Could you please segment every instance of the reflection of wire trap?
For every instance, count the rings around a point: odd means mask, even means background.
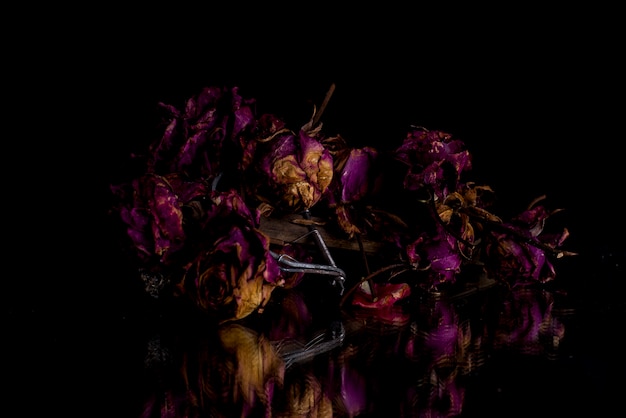
[[[336,321],[331,324],[327,329],[316,334],[306,343],[291,339],[276,341],[272,343],[278,354],[284,361],[287,368],[294,364],[306,362],[323,353],[328,352],[342,345],[346,334],[342,322]]]

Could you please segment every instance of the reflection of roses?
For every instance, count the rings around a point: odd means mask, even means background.
[[[236,323],[230,323],[219,326],[216,333],[200,334],[200,338],[184,348],[180,369],[182,381],[171,382],[164,390],[166,398],[161,400],[158,392],[146,404],[142,417],[196,417],[269,416],[271,409],[275,390],[279,390],[283,384],[285,370],[283,361],[277,354],[270,342],[255,331]]]
[[[405,354],[416,366],[421,372],[416,375],[420,378],[407,391],[407,409],[412,410],[418,408],[423,411],[420,416],[459,416],[462,411],[465,395],[465,388],[459,384],[458,376],[461,371],[460,365],[467,361],[467,350],[471,341],[471,330],[468,322],[459,322],[460,318],[453,304],[448,301],[441,299],[420,306],[420,314],[412,326],[412,335],[405,347]]]
[[[367,414],[368,410],[371,406],[368,402],[368,386],[366,377],[360,369],[358,364],[354,364],[354,359],[349,358],[350,355],[349,350],[345,350],[338,363],[340,370],[339,380],[340,388],[335,397],[335,401],[339,410],[348,416],[353,417],[359,416],[359,414]]]
[[[312,417],[321,418],[331,418],[335,415],[333,409],[333,402],[328,396],[323,385],[319,380],[313,371],[300,371],[297,373],[285,373],[284,389],[276,391],[271,416],[277,418],[308,418]]]
[[[283,297],[279,299],[278,303],[272,304],[273,310],[269,308],[265,312],[270,319],[270,327],[267,333],[270,341],[279,341],[289,339],[297,339],[307,335],[310,330],[313,318],[301,292],[296,289],[292,289],[286,291]]]
[[[188,295],[201,310],[216,316],[218,320],[239,319],[248,315],[258,308],[264,306],[277,284],[276,281],[280,274],[278,265],[269,252],[269,242],[266,236],[255,229],[232,226],[228,233],[218,239],[212,247],[200,253],[187,269],[179,287],[183,294]]]
[[[221,393],[231,391],[234,403],[239,403],[243,400],[246,407],[242,410],[249,412],[259,408],[254,403],[261,403],[266,410],[271,403],[275,386],[281,387],[284,377],[284,364],[269,341],[253,330],[236,324],[229,324],[220,328],[218,332],[220,341],[225,355],[219,368],[233,378],[232,386],[221,388]],[[215,367],[215,364],[207,364],[207,368]],[[248,415],[244,413],[240,416]]]
[[[502,302],[501,313],[498,319],[497,328],[494,334],[494,347],[499,348],[507,348],[521,351],[525,354],[540,354],[546,350],[554,349],[563,337],[564,333],[563,323],[553,316],[552,312],[555,301],[552,294],[530,287],[517,287],[511,291],[510,297]]]

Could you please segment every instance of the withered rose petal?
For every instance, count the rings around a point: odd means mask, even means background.
[[[237,218],[237,224],[242,225],[246,225],[256,227],[260,224],[260,215],[259,211],[249,207],[241,195],[233,189],[222,192],[218,191],[213,191],[210,195],[211,201],[215,204],[209,209],[208,218],[210,221],[225,222],[234,222]]]
[[[505,234],[499,234],[493,233],[494,239],[492,243],[487,246],[486,250],[489,261],[488,266],[494,276],[504,279],[531,278],[535,269],[535,265],[529,257],[528,250],[526,246],[512,239]]]
[[[195,120],[199,118],[203,115],[214,110],[218,101],[222,96],[223,93],[221,88],[213,86],[203,88],[197,95],[191,97],[186,101],[185,108],[185,116],[190,120]]]
[[[408,133],[403,143],[395,150],[395,158],[407,165],[407,174],[403,185],[409,190],[418,190],[425,186],[430,186],[436,195],[442,198],[447,194],[454,191],[459,182],[462,173],[471,169],[471,158],[462,141],[453,139],[451,135],[440,131],[430,131],[414,129]]]
[[[360,234],[361,232],[360,228],[356,225],[355,220],[349,208],[344,204],[337,204],[335,208],[336,221],[340,228],[345,232],[348,237],[353,238],[356,234]]]
[[[183,178],[183,176],[178,173],[172,173],[163,176],[181,203],[185,204],[194,199],[205,197],[211,192],[209,186],[205,181],[199,180],[190,180]]]
[[[283,120],[272,114],[262,114],[257,121],[257,127],[256,125],[258,139],[260,142],[264,142],[268,140],[273,136],[285,128],[285,123]]]
[[[160,104],[167,113],[165,121],[168,125],[163,136],[151,146],[151,166],[155,172],[162,174],[172,172],[179,172],[195,178],[213,178],[230,168],[224,160],[228,159],[232,151],[238,156],[248,151],[246,135],[252,136],[256,122],[254,112],[251,106],[256,100],[242,98],[238,92],[238,88],[220,88],[214,86],[205,88],[199,94],[187,99],[183,113],[170,105]],[[245,167],[246,161],[234,162],[236,168]]]
[[[150,230],[145,227],[129,226],[126,230],[128,236],[132,242],[139,258],[143,262],[147,262],[155,255],[154,244],[154,240],[151,233],[147,233]]]
[[[299,165],[295,155],[290,154],[274,159],[271,171],[273,179],[277,184],[286,185],[290,185],[297,182],[304,181],[307,179],[307,175],[303,169]]]
[[[167,108],[172,114],[172,118],[165,129],[163,134],[159,140],[150,145],[148,158],[149,158],[148,166],[158,172],[159,168],[165,166],[165,171],[170,172],[172,167],[169,160],[174,153],[176,153],[177,146],[177,142],[179,139],[178,132],[181,124],[179,112],[171,106],[167,106]],[[166,107],[164,104],[160,104],[164,107]]]
[[[429,268],[429,275],[432,282],[431,285],[437,285],[443,282],[455,283],[456,279],[456,275],[460,272],[462,261],[461,255],[457,249],[458,244],[455,238],[448,235],[439,224],[437,237],[427,238],[423,235],[407,247],[407,252],[412,262],[421,261],[428,264]]]
[[[232,135],[235,137],[239,135],[243,132],[253,127],[256,122],[254,116],[252,109],[248,106],[244,106],[234,111],[234,122]]]
[[[153,215],[153,233],[156,239],[155,246],[155,251],[158,255],[162,255],[169,251],[174,251],[179,250],[183,246],[185,238],[185,233],[183,227],[183,218],[180,201],[165,179],[155,176],[153,187],[152,196],[148,198],[149,208]]]
[[[136,254],[142,262],[167,265],[173,261],[175,254],[184,248],[186,236],[183,226],[182,203],[166,177],[153,174],[146,174],[135,179],[129,184],[112,189],[120,200],[118,204],[119,214],[122,221],[127,227],[127,234],[135,248]]]
[[[373,148],[369,147],[365,147],[351,150],[345,165],[341,173],[340,181],[342,186],[341,193],[341,202],[355,202],[360,200],[370,192],[371,184],[371,178],[373,177],[374,165],[379,152]]]
[[[512,219],[512,222],[519,225],[523,225],[526,231],[528,231],[529,235],[536,237],[540,235],[544,228],[545,223],[550,215],[544,206],[537,206],[527,210],[519,214]]]
[[[318,190],[323,191],[327,188],[331,181],[333,176],[333,162],[331,153],[317,140],[311,137],[301,130],[299,133],[300,162],[300,164],[310,182],[314,184]]]
[[[373,301],[370,295],[360,292],[356,292],[352,302],[353,305],[365,308],[376,309],[391,306],[400,300],[404,299],[411,294],[410,286],[406,283],[374,283],[374,291],[377,299]]]
[[[217,130],[215,136],[206,131],[199,131],[188,137],[183,145],[179,150],[172,163],[171,169],[177,172],[186,173],[194,177],[209,176],[216,175],[220,170],[221,143],[223,139],[223,130]],[[204,149],[211,149],[211,158],[205,158],[204,153]]]
[[[414,241],[406,245],[405,249],[408,259],[411,264],[418,267],[423,259],[422,253],[421,255],[421,250],[427,240],[422,234]]]

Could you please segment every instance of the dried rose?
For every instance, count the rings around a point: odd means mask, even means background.
[[[437,221],[443,225],[445,230],[456,243],[459,252],[467,262],[471,261],[477,242],[481,240],[476,235],[484,229],[484,221],[500,223],[500,219],[477,204],[489,204],[488,195],[494,192],[487,186],[477,186],[472,183],[458,185],[457,191],[449,194],[442,199],[432,203],[436,213]]]
[[[148,173],[139,177],[128,183],[110,186],[117,201],[115,208],[126,228],[126,232],[131,242],[131,250],[138,260],[148,266],[170,266],[180,261],[180,257],[186,245],[187,234],[184,227],[183,206],[191,202],[195,199],[200,199],[208,194],[208,188],[205,183],[184,180],[179,174],[160,175]]]
[[[427,274],[427,282],[422,284],[431,289],[435,289],[445,283],[452,284],[456,282],[456,275],[461,271],[462,258],[457,246],[458,242],[456,238],[452,236],[445,230],[441,224],[436,223],[437,233],[431,237],[426,234],[420,235],[416,240],[406,246],[406,252],[410,263],[425,270]]]
[[[242,156],[247,151],[243,149],[253,143],[246,139],[253,136],[256,123],[253,107],[255,100],[242,98],[238,92],[238,88],[220,88],[212,86],[205,88],[198,94],[188,99],[183,112],[170,104],[159,103],[166,112],[166,126],[160,140],[150,145],[149,169],[159,173],[180,172],[192,178],[215,178],[219,173],[234,168],[241,168],[245,162]]]
[[[512,219],[511,222],[503,223],[497,228],[492,228],[487,236],[488,240],[485,246],[485,254],[486,266],[493,277],[519,284],[530,281],[544,283],[551,281],[556,277],[556,271],[553,264],[553,260],[564,255],[576,255],[560,250],[561,246],[569,236],[568,230],[564,229],[559,233],[550,233],[544,232],[546,221],[559,210],[550,212],[542,205],[537,204],[543,197],[534,202],[524,211]]]
[[[462,141],[453,138],[450,134],[440,131],[431,131],[420,129],[412,129],[407,135],[400,147],[396,149],[395,154],[396,158],[408,167],[403,186],[408,190],[418,190],[426,188],[433,192],[437,198],[442,198],[452,192],[456,191],[462,173],[471,169],[471,158]]]
[[[260,218],[258,210],[250,210],[242,198],[234,190],[224,192],[213,191],[202,218],[200,230],[197,240],[196,255],[186,268],[182,280],[177,286],[180,294],[190,298],[200,310],[222,321],[242,318],[263,307],[268,301],[275,287],[284,283],[278,263],[270,251],[269,238],[258,229]]]
[[[331,155],[318,140],[310,136],[301,129],[298,134],[285,133],[273,139],[263,147],[257,147],[259,163],[256,167],[257,171],[257,178],[252,180],[257,197],[262,201],[270,204],[279,210],[291,213],[309,209],[317,203],[331,182],[333,175],[333,161]]]
[[[241,319],[261,308],[268,302],[273,290],[280,284],[276,281],[280,274],[278,265],[269,252],[269,242],[266,236],[254,229],[245,229],[234,225],[222,238],[218,239],[210,249],[199,253],[194,261],[189,265],[179,286],[182,295],[189,297],[199,309],[220,321]]]

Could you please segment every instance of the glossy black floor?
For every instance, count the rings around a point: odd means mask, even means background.
[[[148,311],[133,310],[129,299],[127,316],[118,318],[118,339],[109,353],[115,359],[115,394],[128,402],[128,411],[159,417],[165,405],[181,414],[194,414],[190,402],[214,402],[212,414],[262,416],[270,411],[276,416],[350,416],[354,417],[429,416],[487,417],[566,416],[616,416],[623,412],[621,379],[626,369],[620,344],[626,309],[623,299],[624,253],[604,252],[563,265],[558,285],[539,289],[505,289],[497,285],[479,290],[470,281],[468,291],[453,297],[417,295],[406,309],[383,317],[360,311],[336,309],[333,289],[319,277],[310,277],[297,292],[277,293],[261,316],[226,328],[224,335],[201,329],[201,324],[182,324],[147,300]],[[267,341],[280,353],[278,361],[267,354]],[[224,353],[209,347],[224,344],[234,352]],[[279,344],[287,336],[297,344]],[[273,361],[286,367],[279,373]],[[226,370],[237,377],[223,378]],[[282,383],[267,384],[275,378]]]
[[[10,303],[8,319],[9,352],[5,358],[10,399],[23,416],[36,416],[54,410],[65,416],[161,417],[196,416],[263,416],[271,411],[276,416],[351,416],[356,417],[429,416],[488,417],[617,416],[623,413],[624,367],[622,333],[626,310],[624,299],[624,252],[607,249],[561,263],[557,284],[540,289],[511,291],[497,285],[480,288],[469,282],[469,291],[450,298],[426,294],[416,295],[406,310],[381,317],[364,312],[337,309],[335,289],[317,276],[303,281],[297,292],[276,293],[263,315],[223,329],[222,334],[171,310],[170,306],[149,296],[122,263],[113,262],[99,274],[85,275],[84,280],[109,280],[107,286],[87,283],[62,295],[49,284],[50,293],[33,292],[31,303]],[[300,334],[297,344],[278,344],[281,338]],[[270,345],[279,355],[269,356]],[[216,346],[231,347],[225,351],[215,350]],[[201,414],[192,405],[205,407]]]

